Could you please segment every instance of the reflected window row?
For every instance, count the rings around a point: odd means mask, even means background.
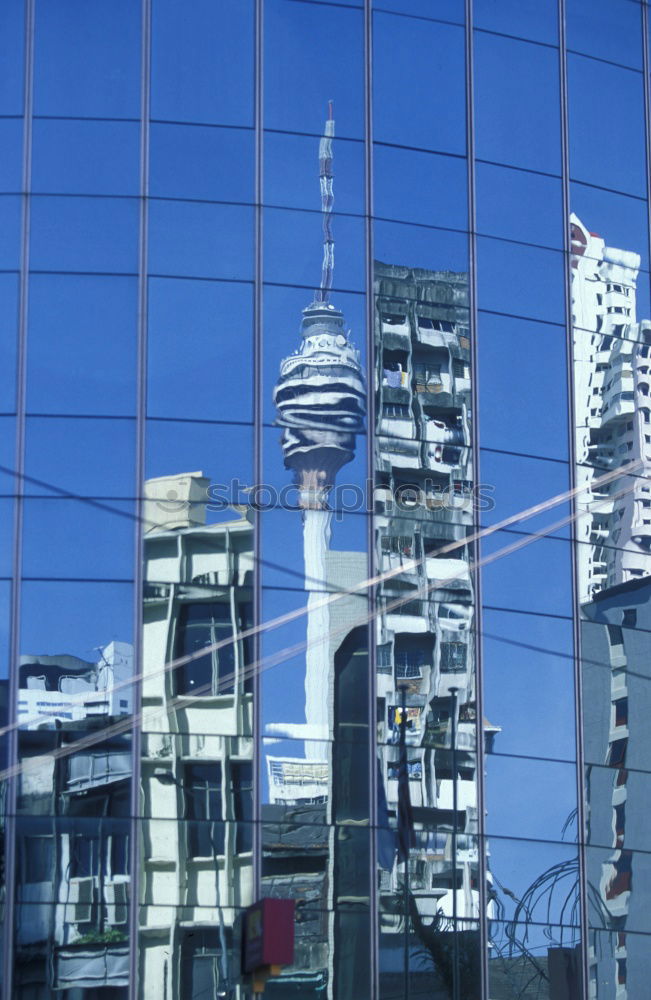
[[[203,281],[250,282],[253,277],[253,259],[250,252],[253,233],[252,209],[225,205],[203,205],[166,201],[152,202],[150,216],[150,270],[156,278],[198,279]],[[128,274],[135,274],[138,239],[136,202],[80,198],[63,204],[59,198],[35,201],[34,231],[47,235],[47,244],[35,249],[32,262],[37,271],[78,272],[90,276],[92,272],[122,276],[126,287]],[[481,236],[477,240],[479,300],[483,313],[495,313],[561,324],[564,320],[563,253]],[[267,281],[285,286],[289,278],[299,286],[310,288],[309,276],[319,259],[313,245],[315,218],[311,213],[292,213],[292,246],[286,242],[286,216],[284,210],[267,210]],[[424,264],[432,262],[441,254],[449,257],[452,268],[464,268],[468,252],[465,234],[423,229],[405,224],[375,222],[376,250],[381,260],[403,252],[409,260],[408,243],[422,244]],[[364,238],[362,221],[348,217],[338,223],[346,233],[346,250],[341,255],[341,294],[364,292]],[[505,286],[502,278],[505,271],[520,271],[522,279],[517,286]],[[640,282],[640,305],[646,309],[648,289]],[[98,234],[108,229],[116,239],[99,241]],[[62,228],[67,232],[65,249],[59,244]],[[16,256],[19,242],[16,238],[13,251]]]

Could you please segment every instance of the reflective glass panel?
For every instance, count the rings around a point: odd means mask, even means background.
[[[484,675],[485,743],[487,753],[530,754],[541,758],[571,760],[575,757],[575,720],[572,628],[570,618],[550,617],[539,614],[514,613],[507,610],[497,611],[484,606],[482,629]]]
[[[553,44],[557,41],[558,29],[558,20],[557,11],[553,4],[541,4],[535,0],[475,0],[473,11],[475,27],[506,34]]]
[[[613,985],[613,967],[619,960],[624,959],[626,968],[625,984],[629,977],[629,967],[632,980],[639,980],[644,954],[643,942],[638,939],[643,934],[647,943],[649,939],[646,909],[643,900],[651,875],[651,854],[647,851],[634,851],[625,846],[601,848],[589,846],[587,850],[587,872],[590,885],[596,889],[601,903],[601,912],[593,912],[591,932],[598,940],[606,930],[613,935],[617,949],[614,956],[610,948],[605,948],[597,972]],[[615,819],[614,825],[619,829],[619,820]]]
[[[490,843],[493,868],[489,876],[489,995],[499,1000],[515,1000],[526,995],[545,997],[568,995],[582,997],[579,894],[579,870],[576,846],[534,842],[521,842],[492,837]]]
[[[86,117],[138,118],[140,111],[140,63],[141,19],[139,7],[128,0],[102,0],[89,4],[75,0],[71,3],[53,5],[44,0],[37,0],[35,15],[35,39],[34,108],[35,114]]]
[[[246,495],[238,492],[251,485],[253,473],[253,429],[251,425],[219,422],[164,419],[150,419],[147,426],[146,473],[147,479],[197,471],[201,477],[206,474],[213,486],[209,494],[211,519],[221,516],[231,499],[238,503],[246,503]],[[176,503],[176,496],[170,495],[169,500]]]
[[[558,53],[550,48],[482,32],[475,32],[475,117],[476,154],[479,159],[557,174],[561,170]],[[509,74],[504,72],[504,65],[509,65]],[[518,86],[512,86],[515,78]]]
[[[563,327],[537,324],[529,321],[487,313],[479,313],[478,353],[481,376],[480,389],[482,406],[481,441],[487,450],[511,451],[553,459],[556,463],[566,461],[568,444],[567,413],[567,387],[562,374],[566,365],[565,331]],[[482,469],[482,476],[488,486],[495,487],[491,474]],[[517,377],[507,377],[504,371],[513,365],[517,368]],[[517,415],[512,421],[507,415]]]
[[[289,309],[294,308],[300,317],[312,293],[310,289],[279,286],[266,286],[264,295],[265,317],[265,327],[270,333],[264,344],[265,374],[270,390],[263,401],[264,424],[270,428],[274,426],[276,413],[273,395],[273,384],[277,376],[278,366],[277,354],[278,344],[283,344],[289,352],[296,338],[297,324],[300,332],[300,324],[291,323],[286,320]],[[365,317],[365,300],[363,294],[348,294],[337,290],[336,295],[344,321],[343,326],[351,331],[363,329]],[[284,465],[279,461],[276,453],[279,437],[267,430],[266,437],[266,449],[269,459],[265,468],[265,477],[269,477],[271,482],[280,484],[286,480]],[[360,342],[354,344],[362,359],[365,353],[365,343]],[[357,467],[357,449],[350,457],[351,463]],[[349,478],[350,468],[346,469],[346,478]],[[315,259],[318,265],[318,257],[315,253]]]
[[[135,510],[133,503],[112,500],[97,506],[89,502],[66,500],[51,497],[46,499],[25,499],[23,543],[23,572],[26,577],[130,580],[134,574],[133,549]]]
[[[566,6],[567,42],[568,48],[575,51],[629,67],[642,68],[642,47],[640,43],[642,23],[642,13],[641,4],[633,2],[614,2],[607,0],[570,0]]]
[[[253,234],[253,213],[251,209],[233,205],[160,200],[151,202],[149,213],[149,269],[151,273],[170,276],[241,280],[252,278],[253,258],[252,240]]]
[[[34,413],[125,416],[135,413],[135,380],[137,342],[136,319],[137,283],[135,278],[106,276],[35,274],[30,278],[27,403],[28,410]]]
[[[143,647],[141,794],[143,809],[139,891],[150,904],[141,909],[139,947],[143,971],[138,994],[144,1000],[156,984],[164,991],[172,977],[180,996],[239,995],[241,908],[253,902],[254,667],[253,610],[255,589],[254,528],[247,492],[253,477],[252,376],[252,287],[241,279],[249,273],[251,246],[250,214],[228,205],[163,201],[153,205],[151,269],[189,277],[149,278],[148,355],[148,409],[145,453],[142,621]],[[158,125],[152,167],[157,192],[191,198],[251,198],[250,136],[242,131]],[[229,183],[225,165],[236,157],[242,158],[242,172]],[[198,280],[215,274],[236,276],[240,283]],[[192,16],[213,18],[207,4]],[[208,159],[215,159],[215,171],[201,174]],[[191,229],[199,239],[183,243]],[[239,216],[245,220],[236,237]]]
[[[218,5],[206,0],[196,0],[190,7],[175,0],[155,0],[152,6],[152,50],[151,117],[158,120],[218,124],[253,124],[253,3],[249,0],[225,0]]]
[[[445,260],[446,268],[455,273],[462,273],[467,266],[468,254],[468,239],[466,233],[395,222],[386,222],[379,220],[374,223],[374,252],[377,260],[390,264],[398,259],[402,266],[436,271],[438,261]]]
[[[23,63],[24,41],[24,16],[22,0],[9,0],[0,11],[0,38],[2,42],[3,85],[0,91],[0,107],[2,115],[21,114],[23,109]]]
[[[328,101],[332,101],[337,121],[337,134],[351,139],[363,136],[364,120],[363,87],[363,11],[335,5],[297,3],[292,0],[267,0],[265,7],[264,47],[265,87],[265,128],[276,130],[319,134],[321,120]]]
[[[150,195],[157,198],[182,198],[198,200],[253,202],[253,135],[251,131],[238,128],[219,128],[194,125],[167,124],[152,122],[150,134]]]
[[[148,371],[148,411],[151,416],[238,422],[251,421],[253,384],[251,366],[244,360],[250,358],[253,348],[252,315],[252,288],[246,284],[153,278],[149,282]]]
[[[560,324],[564,321],[563,256],[560,252],[479,237],[477,241],[478,262],[477,266],[478,304],[481,309]]]
[[[640,317],[645,318],[651,314],[649,302],[649,266],[647,204],[645,199],[596,188],[592,185],[575,182],[570,187],[572,209],[579,219],[594,226],[593,238],[603,241],[609,247],[629,250],[639,256],[640,273],[635,288],[636,307]],[[601,255],[596,245],[587,247],[584,256],[590,257],[595,250],[595,267],[598,267]]]
[[[136,199],[69,197],[43,197],[32,198],[30,264],[34,270],[62,272],[82,272],[135,273],[137,269],[138,231],[138,205]]]
[[[516,836],[524,838],[574,842],[576,836],[576,769],[574,764],[540,759],[510,757],[493,754],[487,759],[486,791],[488,806],[486,829],[489,836]],[[518,795],[512,794],[517,787]]]
[[[567,843],[560,842],[521,840],[493,836],[490,842],[493,865],[492,887],[494,891],[491,923],[494,931],[503,931],[499,924],[504,921],[523,925],[517,931],[526,933],[527,924],[539,933],[546,924],[554,928],[554,936],[563,927],[576,930],[580,922],[577,909],[578,889],[578,861],[576,844],[568,836]],[[537,899],[537,889],[542,890]],[[526,945],[526,938],[520,944]]]
[[[603,921],[590,933],[589,945],[597,959],[592,965],[590,983],[592,989],[600,989],[605,996],[616,995],[614,991],[624,986],[629,990],[631,995],[644,990],[648,981],[648,973],[645,969],[645,958],[648,953],[649,934],[637,932],[629,933],[611,930],[603,926]]]
[[[547,537],[541,538],[537,535],[527,533],[524,528],[507,531],[500,531],[482,541],[482,573],[484,600],[496,608],[529,611],[564,617],[570,615],[571,601],[571,580],[570,576],[571,556],[567,538]],[[542,578],[547,582],[543,589],[539,582]]]
[[[139,191],[139,157],[140,129],[138,124],[129,122],[113,122],[49,120],[36,120],[33,124],[32,176],[32,192],[42,194],[137,195]]]
[[[0,219],[2,223],[0,227],[0,267],[5,270],[18,270],[19,266],[21,239],[21,200],[18,196],[2,195],[0,199]]]
[[[16,362],[18,323],[18,276],[11,274],[1,274],[0,279],[0,297],[2,321],[2,334],[0,338],[0,357],[2,361],[0,368],[0,413],[12,413],[15,409],[16,387],[15,383],[16,375]]]
[[[27,419],[25,465],[27,478],[26,493],[33,495],[60,496],[66,494],[90,497],[134,497],[133,473],[134,467],[135,429],[134,421],[91,418],[51,418],[31,417]]]
[[[440,20],[447,20],[463,24],[465,17],[465,6],[462,0],[437,0],[435,7],[427,0],[401,0],[397,2],[393,0],[382,0],[376,6],[383,10],[405,15],[412,15],[412,17],[420,19],[424,18]]]
[[[480,162],[476,163],[477,224],[478,231],[483,235],[496,237],[559,249],[563,247],[562,191],[560,179],[519,169]]]
[[[466,230],[467,226],[466,196],[467,190],[466,161],[460,157],[441,156],[427,153],[384,146],[376,143],[374,150],[374,208],[376,216],[405,222]]]
[[[318,191],[314,182],[315,141],[312,136],[270,132],[265,133],[265,180],[264,191],[265,203],[270,206],[315,211],[319,205]],[[361,140],[350,140],[338,137],[331,150],[333,167],[336,177],[336,188],[333,192],[334,204],[337,215],[344,214],[363,215],[365,210],[364,193],[364,146]],[[336,113],[335,125],[337,133],[338,108],[333,105],[333,113]]]
[[[595,847],[601,847],[612,851],[618,847],[625,847],[633,851],[648,852],[648,840],[645,835],[645,828],[643,804],[647,799],[651,783],[651,772],[637,768],[643,763],[648,768],[648,759],[642,759],[640,740],[632,740],[626,756],[627,772],[625,779],[625,793],[620,790],[624,787],[619,770],[603,760],[603,754],[599,762],[587,761],[585,774],[586,786],[590,791],[591,802],[594,806],[588,831],[588,842]],[[646,677],[643,684],[638,683],[632,696],[627,694],[614,700],[611,704],[612,727],[622,730],[630,719],[632,729],[639,717],[634,700],[640,700],[643,692],[647,691],[649,681]],[[596,742],[591,739],[589,749],[592,754],[596,748]],[[602,661],[601,668],[604,673],[608,665]],[[615,835],[613,839],[613,823]]]
[[[0,576],[8,578],[12,576],[12,561],[13,551],[12,547],[13,535],[13,500],[8,498],[2,497],[0,501]]]
[[[0,187],[2,191],[18,193],[22,187],[22,148],[23,122],[20,118],[10,119],[0,119],[0,140],[6,153],[0,167]]]
[[[378,11],[373,18],[374,86],[374,136],[377,141],[463,155],[466,147],[465,89],[465,41],[463,28],[417,18],[406,18]],[[438,53],[435,61],[431,57],[432,52]]]
[[[573,179],[642,197],[646,196],[646,177],[644,131],[639,124],[644,119],[643,92],[643,79],[641,73],[569,53],[568,58],[569,119],[570,131],[570,174]],[[600,141],[603,121],[608,121],[608,144]],[[622,144],[626,144],[627,154],[623,159],[616,151]],[[599,107],[592,98],[595,92],[600,94]],[[631,45],[639,44],[639,37],[632,35]],[[628,10],[629,4],[624,3],[624,9]]]
[[[319,275],[322,253],[319,237],[319,215],[315,212],[292,212],[267,208],[265,212],[265,277],[269,282],[281,284],[294,284],[305,287],[309,298],[309,290]],[[337,241],[337,258],[334,282],[334,287],[347,291],[362,291],[365,285],[364,252],[364,220],[348,216],[341,216],[336,219]]]
[[[482,523],[494,525],[509,520],[504,526],[505,532],[525,532],[530,535],[543,535],[552,534],[556,537],[566,537],[569,531],[570,509],[567,497],[569,490],[569,469],[565,463],[542,461],[518,455],[482,450],[482,462],[483,494],[487,494],[495,502],[482,513]]]

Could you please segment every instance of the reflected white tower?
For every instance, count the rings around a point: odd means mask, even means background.
[[[334,124],[331,105],[319,151],[324,241],[322,280],[314,300],[304,311],[301,326],[302,344],[296,352],[282,361],[273,399],[279,413],[277,423],[284,428],[282,440],[285,467],[293,471],[303,513],[305,588],[308,593],[307,640],[305,683],[306,705],[306,727],[300,727],[306,739],[305,756],[313,761],[327,759],[325,741],[329,734],[330,679],[329,674],[329,608],[324,605],[326,586],[326,554],[330,547],[332,513],[328,505],[328,497],[340,469],[354,457],[355,435],[362,431],[365,411],[365,383],[358,352],[350,341],[343,314],[328,302],[334,267],[334,245],[331,223],[333,201],[332,172],[332,143]]]
[[[583,489],[578,497],[577,542],[579,595],[582,617],[582,673],[584,741],[588,775],[586,784],[587,878],[592,892],[599,901],[600,917],[588,940],[590,997],[636,1000],[648,970],[648,950],[630,930],[639,926],[639,913],[647,913],[650,891],[648,874],[633,849],[646,825],[646,792],[635,778],[641,761],[644,769],[649,756],[648,726],[639,691],[648,686],[649,647],[646,615],[651,574],[651,363],[651,321],[637,318],[636,289],[641,262],[639,253],[609,246],[572,214],[572,292],[576,458],[576,479]],[[609,483],[601,480],[608,471],[614,476]],[[601,852],[594,845],[610,845]]]

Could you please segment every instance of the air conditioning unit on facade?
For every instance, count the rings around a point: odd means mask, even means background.
[[[81,924],[91,922],[94,899],[95,879],[92,877],[70,878],[65,918],[67,923]]]
[[[105,915],[107,923],[113,926],[125,925],[128,921],[129,899],[129,881],[115,881],[113,882],[107,882],[104,887]]]

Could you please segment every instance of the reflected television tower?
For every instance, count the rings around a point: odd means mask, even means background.
[[[303,310],[301,325],[302,342],[297,351],[281,362],[279,379],[274,392],[274,402],[278,412],[277,423],[284,428],[282,440],[285,467],[293,471],[303,515],[305,586],[308,593],[307,640],[305,688],[306,694],[306,758],[316,760],[327,760],[326,745],[331,697],[329,681],[329,607],[317,607],[323,600],[327,582],[326,554],[330,546],[332,513],[327,500],[340,469],[354,457],[355,435],[363,430],[366,388],[358,351],[351,342],[342,312],[329,302],[334,270],[334,242],[332,226],[333,192],[333,150],[334,124],[332,102],[328,102],[328,116],[319,146],[319,167],[323,229],[323,259],[321,283],[312,303]]]

